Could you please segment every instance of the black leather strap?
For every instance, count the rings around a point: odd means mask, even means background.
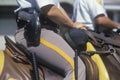
[[[76,46],[72,39],[71,38],[68,32],[65,33],[65,38],[67,42],[68,42],[71,47],[75,48]]]

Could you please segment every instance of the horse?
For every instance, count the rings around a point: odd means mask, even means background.
[[[19,45],[12,41],[9,37],[5,36],[6,46],[5,50],[4,51],[0,51],[0,70],[0,80],[63,80],[63,76],[58,73],[54,71],[48,67],[45,66],[40,64],[36,66],[36,68],[34,71],[34,66],[36,65],[31,65],[35,62],[32,63],[31,58],[33,56],[29,56],[28,53],[31,53],[25,49],[24,48],[23,46]],[[80,55],[78,56],[82,59],[86,66],[86,73],[87,75],[86,80],[117,80],[119,79],[120,71],[119,63],[116,60],[112,54],[101,54],[104,53],[111,53],[106,51],[110,47],[106,44],[101,43],[99,40],[96,42],[100,42],[99,45],[103,47],[99,47],[99,46],[94,44],[93,41],[87,42],[87,50]],[[119,47],[113,47],[116,48],[118,50],[117,54],[119,51]],[[37,63],[37,60],[36,61]]]
[[[37,60],[35,56],[35,54],[34,56],[32,52],[32,55],[27,55],[31,53],[27,50],[27,48],[26,50],[24,46],[16,44],[16,43],[9,38],[10,37],[5,36],[5,38],[6,44],[5,42],[6,47],[4,51],[1,50],[0,53],[0,80],[62,80],[63,77],[59,75],[57,75],[59,74],[49,69],[43,65],[37,65]],[[32,57],[33,55],[33,59]]]
[[[93,45],[96,50],[95,54],[96,53],[98,53],[100,56],[107,70],[110,80],[119,80],[120,70],[120,44],[119,39],[120,41],[120,35],[116,32],[110,31],[110,32],[106,34],[100,33],[99,34],[95,32],[88,32],[89,34],[90,39],[91,37],[91,41],[90,41]]]

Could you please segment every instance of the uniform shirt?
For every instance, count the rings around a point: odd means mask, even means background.
[[[103,1],[98,0],[100,1],[96,0],[75,0],[73,7],[74,5],[73,16],[72,18],[74,22],[80,22],[88,26],[88,29],[92,30],[96,29],[94,27],[94,19],[97,15],[104,14],[106,15],[105,9],[103,7]]]
[[[56,5],[59,9],[60,5],[60,4],[58,0],[16,0],[18,4],[19,8],[14,11],[17,11],[25,8],[29,8],[33,7],[37,9],[39,11],[41,7],[51,4]]]

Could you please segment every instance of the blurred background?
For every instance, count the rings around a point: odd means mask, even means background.
[[[0,0],[0,50],[4,50],[5,48],[5,46],[4,35],[8,35],[13,41],[14,39],[14,34],[16,30],[17,27],[15,26],[17,26],[15,20],[15,16],[14,11],[17,7],[17,5],[16,0]],[[108,14],[108,18],[109,17],[113,20],[117,22],[120,22],[120,0],[104,0],[105,8]],[[73,8],[72,7],[73,1],[75,0],[60,0],[61,4],[65,10],[66,10],[70,17],[71,17]]]

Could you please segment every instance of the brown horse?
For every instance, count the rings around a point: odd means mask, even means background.
[[[19,47],[12,41],[7,37],[5,38],[6,42],[6,49],[4,51],[0,51],[0,80],[35,80],[34,72],[32,71],[33,69],[33,67],[29,58],[25,53],[26,53],[25,51],[21,50],[21,48]],[[88,51],[88,52],[92,52],[95,53],[95,55],[94,53],[91,57],[84,55],[82,56],[85,62],[87,61],[88,65],[89,63],[90,65],[86,67],[88,71],[93,71],[93,72],[89,73],[89,74],[87,73],[89,75],[93,74],[95,72],[93,70],[95,67],[95,71],[96,69],[97,71],[98,69],[99,74],[97,73],[99,77],[101,76],[101,74],[100,72],[102,71],[104,75],[104,73],[105,71],[101,69],[101,70],[99,68],[101,68],[103,67],[100,67],[99,60],[98,62],[96,61],[95,63],[95,60],[97,59],[93,60],[95,58],[96,58],[96,52],[100,53],[102,59],[108,72],[108,74],[110,78],[111,79],[107,78],[103,80],[119,80],[120,70],[120,65],[117,61],[112,54],[108,54],[110,53],[106,51],[110,48],[109,47],[107,44],[99,44],[102,46],[100,47],[93,44],[95,49],[97,50],[92,49],[94,48],[89,48],[93,45],[88,45],[89,50]],[[39,80],[63,80],[63,76],[42,65],[38,65]],[[119,49],[118,47],[113,47],[118,51],[116,52],[117,54],[119,53]],[[94,78],[96,80],[102,80],[103,78]],[[86,79],[89,80],[94,80],[90,77]],[[94,68],[92,68],[91,69],[91,64],[93,65]],[[96,65],[96,63],[98,68],[97,70]],[[105,53],[107,54],[103,54],[101,53]],[[114,39],[116,39],[115,36]],[[92,60],[91,58],[92,58],[93,58]],[[90,68],[91,70],[89,70]]]
[[[96,50],[101,57],[105,65],[109,75],[110,79],[111,80],[119,80],[120,72],[120,41],[119,43],[120,39],[120,35],[116,33],[112,32],[110,32],[112,33],[108,35],[110,36],[104,36],[106,35],[98,34],[93,32],[89,33],[94,36],[91,37],[94,37],[96,40],[96,41],[92,40],[91,43],[93,43],[93,44],[96,49]],[[96,42],[97,40],[97,43],[98,44],[94,44],[94,42]]]
[[[27,50],[23,50],[23,48],[22,47],[18,47],[18,45],[16,45],[16,43],[12,41],[9,37],[6,36],[5,38],[6,42],[6,47],[4,51],[0,51],[0,80],[62,80],[62,76],[58,75],[56,72],[52,71],[46,67],[41,65],[39,65],[38,64],[37,69],[38,70],[34,71],[34,67],[29,57],[28,57],[29,55],[24,54],[27,53]],[[38,71],[38,74],[35,73]]]

